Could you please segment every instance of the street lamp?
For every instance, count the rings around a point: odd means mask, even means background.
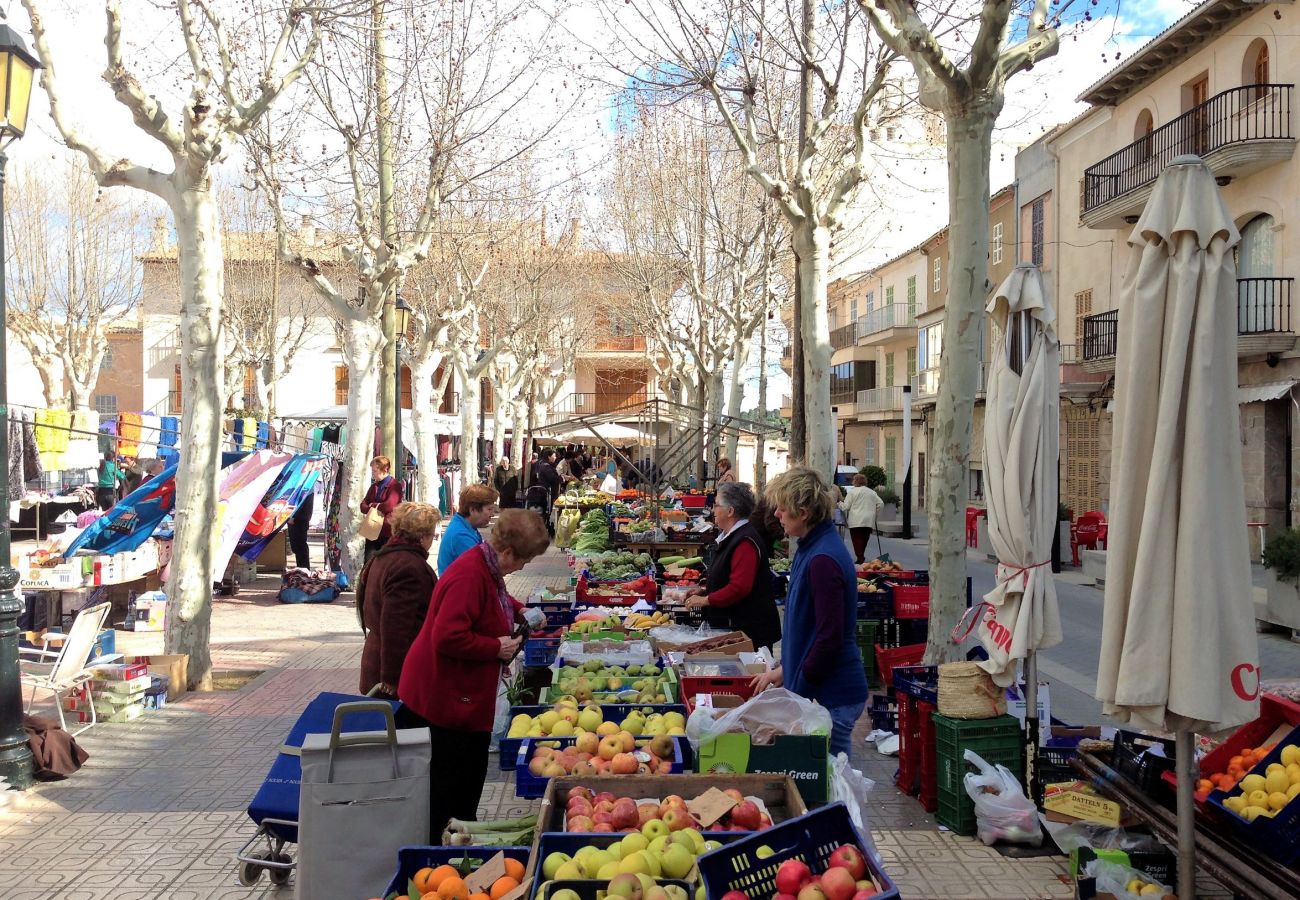
[[[19,576],[12,564],[9,522],[6,515],[0,525],[0,776],[11,788],[26,789],[32,784],[32,759],[22,721],[22,698],[19,673],[18,620],[22,607],[17,591]],[[15,31],[6,24],[0,24],[0,101],[3,105],[0,127],[0,410],[7,412],[6,306],[4,260],[4,170],[7,159],[3,148],[25,133],[35,70],[42,68]],[[8,424],[0,424],[0,459],[8,459]],[[8,467],[0,464],[0,496],[9,496]]]
[[[400,483],[404,476],[405,449],[402,434],[402,369],[401,358],[402,344],[409,326],[411,310],[399,292],[394,309],[394,326],[396,346],[395,361],[395,399],[394,410],[396,439],[395,480]],[[409,489],[405,495],[410,499]]]

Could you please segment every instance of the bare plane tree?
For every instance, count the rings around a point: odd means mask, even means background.
[[[142,227],[146,210],[136,198],[118,193],[103,193],[83,161],[73,156],[51,176],[35,166],[27,166],[10,184],[5,211],[10,259],[7,302],[12,331],[27,350],[41,377],[45,404],[50,407],[89,408],[108,346],[108,328],[135,320],[142,285],[136,257],[143,249]]]

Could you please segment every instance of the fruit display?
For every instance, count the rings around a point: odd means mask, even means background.
[[[1230,758],[1226,771],[1221,773],[1212,773],[1199,778],[1197,782],[1196,799],[1203,802],[1212,790],[1217,789],[1227,792],[1232,790],[1248,773],[1272,751],[1275,745],[1256,748],[1246,748]]]
[[[629,833],[637,831],[652,839],[691,828],[715,832],[751,832],[764,830],[772,826],[772,820],[762,806],[752,798],[746,798],[738,789],[730,788],[724,791],[736,804],[720,819],[705,829],[690,811],[686,801],[681,796],[671,795],[660,801],[616,796],[609,792],[596,793],[585,787],[575,787],[568,790],[564,822],[566,832],[606,831],[611,829],[595,827],[608,823],[614,831]]]
[[[708,840],[696,829],[689,828],[670,833],[657,833],[652,837],[639,830],[631,831],[619,838],[594,834],[589,837],[590,841],[571,855],[561,850],[548,850],[548,843],[554,845],[555,839],[549,836],[542,839],[539,875],[545,881],[601,880],[609,883],[609,896],[635,900],[635,895],[624,890],[635,890],[627,876],[637,881],[637,885],[643,892],[652,889],[656,878],[687,880],[693,875],[697,856],[722,845]],[[573,838],[562,838],[566,846],[571,844]]]
[[[770,567],[774,573],[783,574],[788,574],[791,566],[791,560],[787,558],[776,558],[771,560]]]
[[[605,666],[594,660],[586,663],[580,672],[569,666],[560,669],[550,691],[556,703],[570,702],[576,705],[586,704],[605,699],[605,695],[617,695],[619,702],[643,704],[661,704],[670,702],[671,688],[666,687],[667,680],[664,672],[653,665],[641,666]],[[654,724],[658,725],[661,719],[657,719]]]
[[[906,571],[902,566],[895,562],[876,559],[867,562],[855,568],[859,576],[880,575],[886,575],[897,574]]]
[[[690,895],[685,884],[675,884],[671,882],[657,882],[646,875],[625,873],[614,877],[599,893],[604,895],[608,900],[688,900]],[[538,895],[546,900],[584,900],[578,891],[563,885],[570,883],[560,881],[548,888],[544,894]]]
[[[829,857],[827,867],[820,873],[815,874],[805,862],[797,858],[784,861],[776,871],[776,898],[796,897],[800,900],[868,900],[883,891],[869,871],[862,851],[854,844],[845,844],[836,849]],[[740,891],[730,891],[723,895],[722,900],[760,900],[759,896]],[[756,854],[760,859],[773,854],[770,848],[759,848]]]
[[[609,532],[609,521],[603,509],[591,509],[584,515],[577,531],[574,536],[573,549],[576,553],[596,551],[605,551],[610,549]]]
[[[634,612],[628,614],[623,621],[623,627],[628,630],[642,631],[663,625],[672,624],[672,617],[663,612],[656,612],[652,614]]]
[[[563,494],[555,500],[555,506],[562,508],[571,507],[594,509],[603,507],[614,499],[611,495],[595,490],[588,489],[582,492],[572,491]]]
[[[870,579],[858,578],[858,593],[878,593],[883,592],[887,589],[877,584],[874,580]]]
[[[1279,761],[1268,765],[1263,772],[1253,771],[1241,777],[1233,788],[1240,788],[1239,792],[1223,799],[1223,806],[1246,822],[1251,822],[1260,817],[1273,817],[1293,803],[1300,794],[1300,745],[1290,744],[1282,747]],[[1198,785],[1198,795],[1203,791],[1206,784],[1212,784],[1212,780],[1204,779]],[[1260,754],[1261,761],[1268,754]]]
[[[532,748],[526,764],[528,773],[535,778],[548,778],[565,776],[626,775],[670,774],[680,754],[674,737],[664,734],[638,739],[627,731],[621,730],[602,736],[590,731],[569,741],[539,742]],[[591,831],[613,831],[619,829],[587,827]]]
[[[598,705],[590,704],[579,707],[575,701],[558,701],[552,709],[535,716],[524,713],[517,714],[510,723],[506,736],[510,738],[537,737],[582,737],[587,734],[600,739],[626,730],[631,736],[685,735],[685,717],[679,712],[656,713],[633,710],[619,723],[605,721],[603,709]]]
[[[422,867],[408,879],[406,895],[389,894],[392,900],[419,900],[424,897],[434,900],[498,900],[518,888],[525,875],[525,864],[517,858],[505,857],[505,874],[496,879],[478,893],[472,893],[467,879],[472,880],[473,872],[450,864]]]
[[[1166,892],[1163,887],[1155,883],[1144,880],[1140,878],[1134,878],[1129,880],[1125,887],[1125,891],[1132,896],[1154,896],[1158,897],[1163,896]]]
[[[647,575],[643,575],[637,579],[621,583],[596,585],[588,584],[582,586],[582,593],[587,597],[620,597],[632,595],[643,596],[649,599],[653,599],[657,592],[657,584],[654,578]]]

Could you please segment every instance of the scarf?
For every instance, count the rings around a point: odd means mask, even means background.
[[[514,619],[513,609],[500,568],[498,554],[488,541],[484,541],[477,545],[477,549],[481,552],[496,586],[498,600],[508,626]]]

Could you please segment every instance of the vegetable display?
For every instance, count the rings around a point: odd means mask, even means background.
[[[574,552],[602,551],[608,550],[610,546],[609,535],[609,520],[603,509],[593,509],[584,515],[574,540],[573,546]]]
[[[586,560],[585,568],[589,578],[602,581],[610,581],[637,577],[646,572],[653,563],[651,556],[646,553],[633,554],[621,551],[608,551],[596,554]]]

